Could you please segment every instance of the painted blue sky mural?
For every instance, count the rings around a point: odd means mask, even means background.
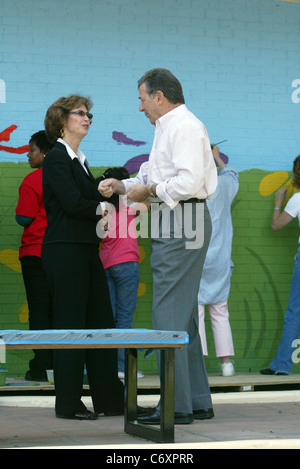
[[[94,120],[88,136],[82,143],[82,149],[93,167],[129,164],[134,168],[150,154],[154,129],[139,111],[137,81],[146,70],[155,67],[169,68],[182,83],[187,106],[205,124],[212,142],[226,140],[220,148],[238,171],[255,168],[273,171],[289,169],[291,159],[300,153],[300,69],[299,65],[300,33],[300,3],[275,0],[209,0],[166,0],[162,3],[158,0],[72,1],[68,3],[28,0],[25,7],[17,0],[2,0],[0,38],[0,162],[13,161],[27,161],[26,155],[28,142],[31,135],[42,128],[46,110],[58,97],[74,93],[90,96],[94,104],[93,108]],[[154,14],[156,3],[160,10],[159,18]]]

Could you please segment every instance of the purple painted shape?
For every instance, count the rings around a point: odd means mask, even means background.
[[[134,174],[139,171],[141,164],[147,161],[148,161],[149,155],[150,154],[142,154],[132,158],[125,163],[124,166],[126,168],[130,175]]]
[[[143,141],[138,141],[128,138],[124,133],[116,131],[113,131],[112,134],[112,138],[119,144],[123,144],[128,145],[139,146],[144,145],[147,143]]]
[[[219,154],[221,159],[222,159],[223,162],[227,165],[227,164],[229,160],[228,156],[220,152]]]
[[[124,166],[128,171],[130,175],[134,174],[138,172],[142,163],[143,163],[149,159],[149,154],[142,154],[129,159],[124,165]],[[228,156],[220,152],[220,157],[225,164],[227,164],[229,160]]]

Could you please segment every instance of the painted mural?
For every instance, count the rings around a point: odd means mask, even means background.
[[[10,249],[4,249],[0,251],[0,263],[17,273],[21,273],[21,265],[19,261],[19,255],[18,250]],[[124,164],[130,175],[138,172],[140,165],[148,159],[149,154],[142,154],[134,157]],[[130,145],[138,147],[146,143],[142,141],[136,141],[129,138],[121,132],[113,131],[112,138],[119,144]],[[24,145],[20,147],[16,148],[0,145],[0,151],[18,154],[23,154],[29,152],[29,145]],[[28,311],[27,300],[21,306],[19,312],[19,323],[28,323]],[[12,132],[17,129],[17,125],[12,125],[0,133],[0,141],[9,141]],[[144,295],[146,290],[146,286],[145,282],[140,282],[138,296]],[[145,251],[142,245],[140,247],[140,264],[145,260]]]
[[[0,151],[21,155],[28,152],[29,150],[29,145],[24,145],[20,147],[15,148],[13,147],[0,144]],[[5,141],[5,142],[9,142],[11,135],[11,133],[15,131],[18,127],[15,125],[11,125],[11,126],[7,128],[0,132],[0,142]],[[4,155],[4,159],[5,161],[5,157]]]
[[[273,233],[270,227],[275,191],[282,187],[288,187],[285,203],[293,195],[292,176],[292,161],[300,152],[300,100],[299,33],[300,5],[298,0],[226,0],[197,0],[160,1],[160,17],[156,18],[148,0],[130,1],[125,0],[73,2],[71,11],[61,1],[39,2],[28,0],[26,10],[18,0],[2,0],[0,44],[0,328],[28,328],[28,311],[18,254],[22,230],[14,219],[19,185],[31,170],[27,163],[28,141],[32,134],[42,128],[46,109],[58,97],[76,92],[92,97],[94,120],[83,150],[96,177],[109,166],[125,166],[131,175],[135,174],[142,163],[148,159],[153,138],[153,129],[138,111],[137,79],[148,69],[159,66],[171,69],[182,83],[187,107],[205,123],[212,142],[220,143],[223,160],[239,172],[240,187],[232,208],[234,232],[232,259],[235,265],[229,302],[231,322],[236,355],[234,359],[236,371],[253,372],[267,366],[275,351],[281,334],[297,246],[299,228],[296,220],[281,232]],[[139,238],[141,256],[140,267],[141,277],[134,327],[151,327],[152,283],[150,264],[151,247],[149,239]],[[11,375],[22,374],[27,365],[29,352],[13,351],[7,357]],[[219,372],[210,324],[207,319],[209,354],[206,360],[208,372]],[[147,373],[156,370],[155,360],[151,358],[138,366]],[[52,24],[58,10],[65,20],[63,31]],[[88,38],[88,44],[81,39]]]
[[[261,170],[240,171],[240,189],[232,207],[232,213],[234,230],[233,259],[235,265],[229,302],[236,354],[236,371],[256,371],[270,359],[280,337],[285,308],[287,304],[288,292],[291,278],[293,257],[296,251],[298,227],[294,225],[288,229],[284,236],[272,233],[270,229],[270,219],[272,211],[274,192],[281,187],[288,187],[289,198],[293,193],[291,182],[291,171],[282,171],[269,173]],[[18,245],[21,234],[20,228],[16,224],[10,230],[13,235],[8,236],[1,242],[0,257],[2,279],[5,279],[5,296],[11,300],[13,294],[18,299],[6,309],[2,319],[6,318],[8,328],[28,328],[28,310],[22,280],[20,264],[18,258]],[[135,327],[151,327],[152,280],[149,262],[151,251],[149,239],[139,239],[141,277],[137,310],[134,323]],[[29,171],[23,162],[18,165],[19,177],[14,176],[16,164],[0,165],[0,170],[5,167],[6,179],[1,178],[3,191],[6,181],[15,180],[15,187],[8,190],[9,195],[15,194],[1,208],[1,219],[9,218],[12,225],[17,197],[18,184]],[[214,355],[213,341],[209,321],[207,321],[209,348],[209,356],[206,360],[209,372],[217,372],[217,364]],[[133,157],[125,163],[133,175],[148,155],[142,154]],[[115,135],[122,145],[138,146],[121,132]],[[150,359],[142,365],[146,373],[155,370],[155,361]],[[259,216],[251,217],[251,206],[259,207]],[[16,364],[9,364],[12,372],[23,367],[18,360]],[[280,276],[274,257],[281,259],[281,271]],[[94,167],[92,170],[96,176],[106,168]],[[230,166],[230,159],[223,154],[227,159]],[[23,356],[23,360],[27,356],[29,352]]]

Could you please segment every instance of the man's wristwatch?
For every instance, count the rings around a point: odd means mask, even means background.
[[[149,183],[147,186],[148,187],[149,197],[154,198],[158,197],[157,196],[154,192],[154,184],[150,185]]]

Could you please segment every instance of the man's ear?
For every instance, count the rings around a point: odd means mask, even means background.
[[[165,97],[163,92],[159,90],[156,93],[156,98],[158,103],[161,104],[163,103]]]

